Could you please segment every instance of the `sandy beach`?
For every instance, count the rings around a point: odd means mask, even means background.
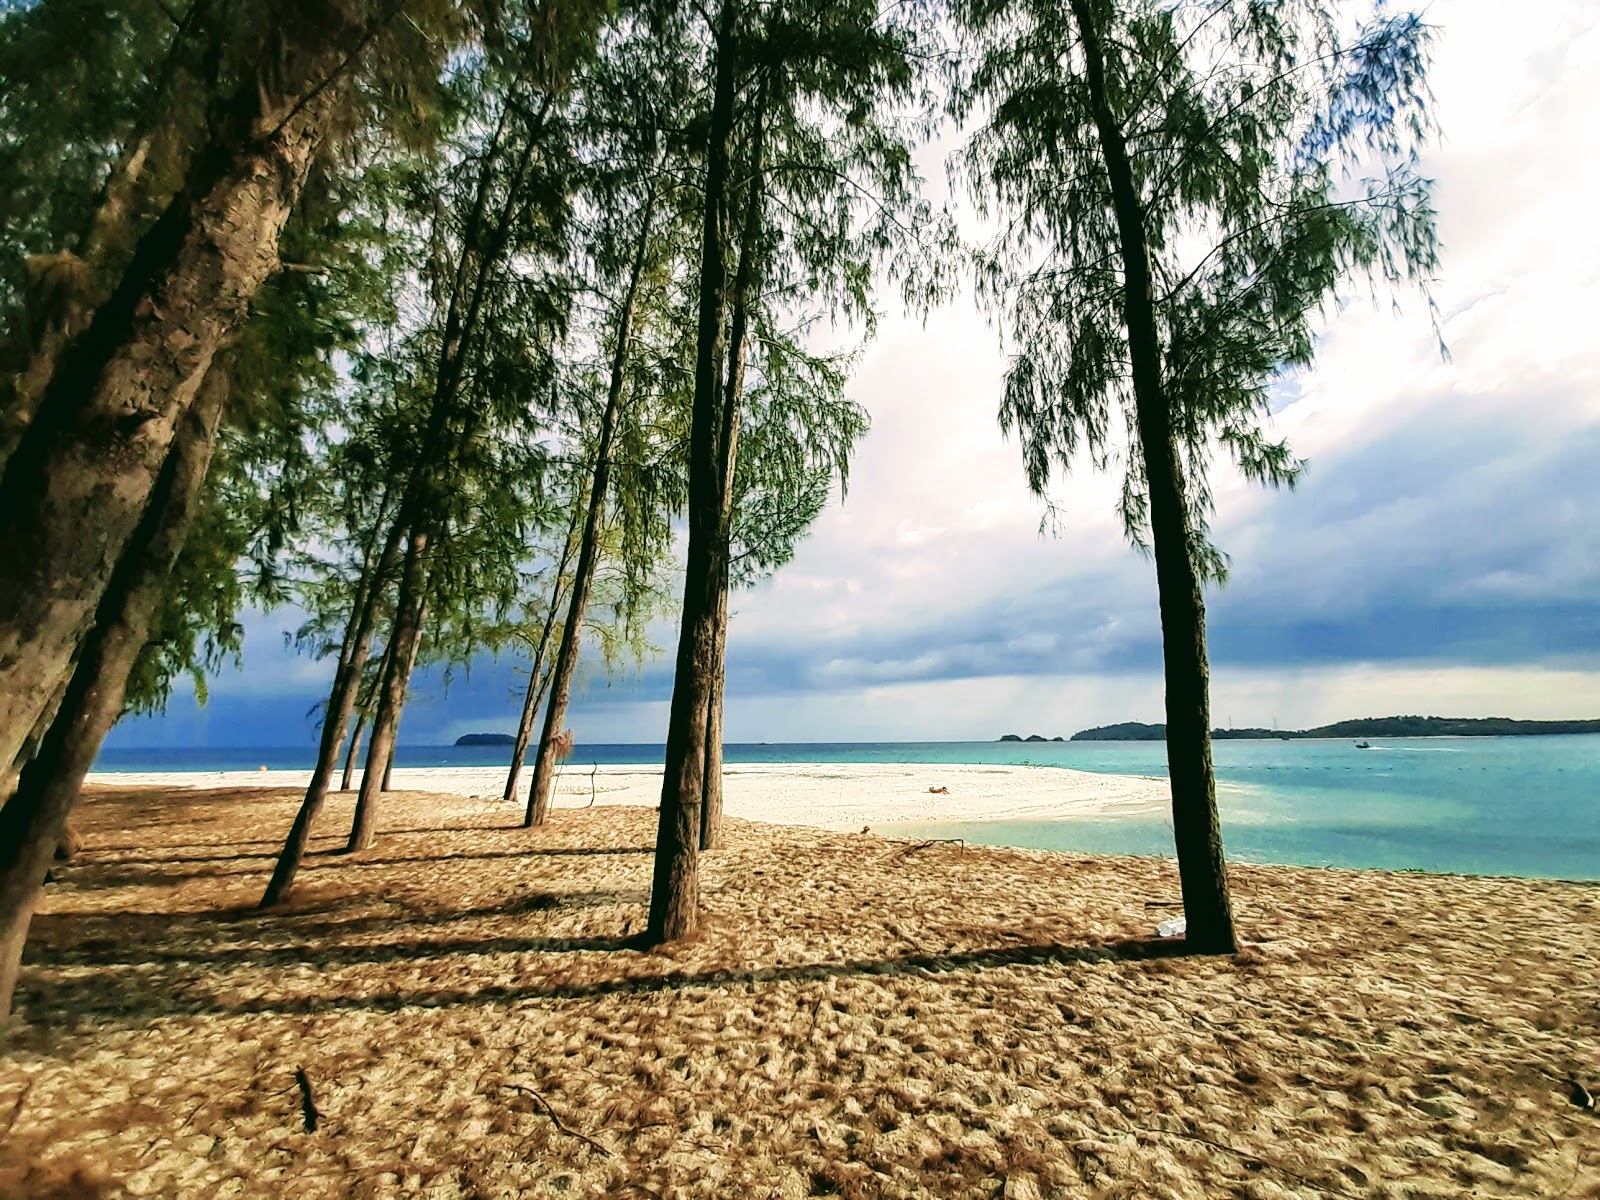
[[[1148,810],[1165,806],[1168,796],[1164,779],[1097,774],[1062,768],[991,765],[802,763],[798,764],[730,764],[724,768],[726,814],[757,821],[845,830],[881,823],[1041,819]],[[555,808],[613,805],[654,806],[659,800],[663,776],[661,767],[564,764],[551,802]],[[269,770],[146,774],[110,773],[90,775],[91,785],[202,789],[267,787],[305,789],[311,772]],[[470,798],[499,799],[506,775],[504,767],[395,768],[392,781],[396,789],[451,794]],[[521,778],[524,797],[532,770]]]
[[[336,854],[352,814],[347,793],[332,798],[292,904],[273,914],[253,910],[299,796],[291,789],[95,788],[80,814],[86,849],[51,885],[28,944],[15,1027],[0,1069],[0,1193],[9,1196],[513,1196],[1194,1198],[1600,1196],[1600,1116],[1574,1099],[1600,1089],[1600,886],[1286,867],[1235,867],[1232,884],[1245,948],[1234,958],[1185,958],[1151,934],[1179,900],[1169,862],[922,843],[812,827],[729,820],[728,844],[702,863],[704,929],[663,953],[633,947],[647,904],[655,812],[618,802],[576,808],[578,779],[563,777],[563,803],[545,828],[520,831],[507,805],[441,792],[386,796],[379,843],[356,857]],[[910,788],[978,784],[953,768],[915,767],[875,818],[921,800]],[[822,783],[781,784],[795,811],[822,814]],[[740,784],[779,788],[742,768],[729,777],[730,812]],[[831,810],[847,826],[871,820],[842,802]]]

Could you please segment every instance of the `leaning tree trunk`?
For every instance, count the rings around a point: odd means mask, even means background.
[[[755,300],[755,260],[759,250],[762,217],[766,84],[763,78],[754,112],[745,208],[741,232],[740,256],[735,274],[727,358],[728,368],[718,438],[719,546],[722,558],[716,603],[716,624],[711,666],[712,682],[706,725],[699,848],[705,851],[719,846],[723,805],[723,704],[725,688],[732,520],[750,310]]]
[[[171,447],[152,488],[146,514],[128,540],[106,588],[58,713],[36,754],[21,771],[17,791],[0,812],[0,1021],[8,1018],[28,925],[50,862],[66,832],[68,817],[107,732],[120,716],[128,674],[147,639],[209,467],[227,386],[219,366],[197,401],[182,415]]]
[[[55,717],[70,685],[70,675],[58,688],[45,707],[19,752],[12,768],[13,775],[21,770],[27,761],[35,756]],[[75,671],[76,660],[71,665]]]
[[[391,637],[387,640],[384,651],[379,660],[376,672],[364,696],[358,696],[358,725],[347,754],[343,774],[341,791],[352,791],[352,782],[355,765],[360,759],[361,730],[363,726],[371,727],[382,686],[382,682],[388,671],[393,652],[393,640],[391,627]]]
[[[1203,953],[1232,953],[1236,942],[1217,807],[1210,739],[1209,680],[1201,583],[1195,565],[1185,483],[1164,388],[1144,218],[1122,134],[1107,97],[1101,45],[1087,0],[1071,0],[1085,54],[1086,76],[1118,227],[1124,273],[1123,304],[1129,343],[1138,432],[1148,486],[1151,529],[1163,636],[1167,724],[1166,737],[1175,837],[1189,947]]]
[[[260,285],[278,266],[277,243],[343,90],[341,77],[373,29],[337,0],[301,0],[275,24],[278,43],[220,112],[208,141],[194,154],[184,186],[142,238],[116,286],[46,370],[37,410],[0,477],[0,771],[0,795],[10,790],[11,768],[23,741],[64,680],[125,547],[139,525],[175,435],[219,350],[245,315]]]
[[[724,315],[726,304],[726,234],[729,166],[735,85],[735,0],[722,0],[716,43],[716,69],[708,141],[697,328],[697,360],[690,436],[688,525],[685,588],[666,747],[664,775],[646,940],[653,945],[681,938],[693,930],[698,920],[698,863],[706,726],[711,692],[717,604],[723,557],[718,543],[721,509],[718,481],[719,374],[724,354]]]
[[[549,639],[553,631],[555,606],[560,603],[559,593],[552,596],[551,607],[534,657],[530,667],[530,675],[502,798],[509,803],[515,800],[521,772],[531,740],[533,724],[548,693],[553,673],[545,667]]]
[[[350,791],[355,764],[360,748],[367,719],[366,711],[358,709],[356,713],[356,723],[350,737],[349,746],[345,756],[340,787],[340,791]]]
[[[565,575],[572,555],[577,548],[578,524],[584,510],[575,503],[559,561],[556,565],[555,576],[546,615],[531,666],[529,679],[503,795],[507,803],[516,800],[519,779],[531,739],[533,725],[550,683],[552,674],[545,669],[545,662],[565,586]]]
[[[393,774],[395,762],[397,743],[397,732],[404,705],[405,697],[403,692],[394,719],[396,737],[391,742],[387,757],[384,764],[380,789],[380,794],[389,792],[393,790]],[[409,690],[409,672],[408,670],[407,686]],[[413,654],[412,663],[414,668],[415,655]]]
[[[612,452],[624,394],[633,323],[649,246],[654,210],[653,192],[644,207],[637,246],[627,286],[618,314],[608,391],[598,438],[595,465],[566,618],[556,662],[523,826],[543,825],[547,817],[556,768],[556,737],[563,725],[581,643],[582,625],[598,561],[600,531],[608,495]]]
[[[380,554],[358,587],[343,642],[321,734],[318,757],[311,781],[259,906],[265,909],[285,902],[291,892],[313,826],[324,805],[359,689],[364,668],[369,656],[377,612],[387,576],[397,552],[401,531],[398,525],[389,531]]]
[[[366,763],[346,853],[366,849],[373,843],[378,797],[384,789],[405,696],[420,639],[426,602],[422,592],[426,573],[425,560],[428,538],[426,530],[415,530],[410,539],[390,641],[392,647],[381,684],[368,747]]]

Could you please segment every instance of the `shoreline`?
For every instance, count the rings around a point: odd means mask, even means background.
[[[878,824],[1043,820],[1146,813],[1168,803],[1165,779],[1092,773],[1064,767],[972,764],[802,762],[725,765],[724,810],[727,815],[766,823],[851,831]],[[614,805],[654,807],[658,803],[664,767],[640,765],[585,766],[569,762],[558,774],[551,806],[561,809]],[[186,789],[249,788],[304,788],[312,777],[309,770],[92,772],[85,782],[94,787]],[[508,810],[513,806],[501,800],[506,768],[494,767],[395,767],[393,774],[394,791],[444,793],[485,801]],[[524,769],[520,790],[525,797],[532,769]]]

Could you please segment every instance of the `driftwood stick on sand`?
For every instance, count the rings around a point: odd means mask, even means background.
[[[959,844],[964,851],[964,839],[958,838],[937,838],[925,840],[907,845],[893,856],[897,859],[907,858],[923,850],[942,844]]]
[[[301,1096],[301,1103],[304,1131],[311,1134],[317,1131],[319,1119],[321,1115],[315,1103],[311,1083],[307,1074],[303,1067],[297,1067],[295,1075]]]
[[[524,1084],[504,1083],[500,1087],[528,1095],[541,1107],[544,1113],[559,1132],[583,1142],[603,1157],[611,1157],[611,1152],[600,1143],[568,1127],[561,1119],[545,1097],[532,1087]]]
[[[9,1137],[16,1125],[25,1104],[37,1080],[37,1077],[29,1079],[14,1103],[5,1125],[2,1137]]]

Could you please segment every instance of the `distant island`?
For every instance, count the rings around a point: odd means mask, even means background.
[[[465,746],[514,746],[516,741],[514,736],[501,733],[471,733],[460,736],[453,744],[458,747]]]
[[[1028,742],[1032,743],[1053,742],[1062,742],[1067,739],[1057,736],[1049,738],[1036,734],[1030,734],[1025,738],[1012,732],[1001,736],[997,741],[1004,742]]]
[[[1580,720],[1519,720],[1507,718],[1445,718],[1430,716],[1393,716],[1349,720],[1304,730],[1280,730],[1260,728],[1214,729],[1211,736],[1218,740],[1396,737],[1473,737],[1550,735],[1600,733],[1600,719]],[[1165,725],[1125,722],[1079,731],[1072,736],[1072,741],[1160,741],[1165,739]]]

